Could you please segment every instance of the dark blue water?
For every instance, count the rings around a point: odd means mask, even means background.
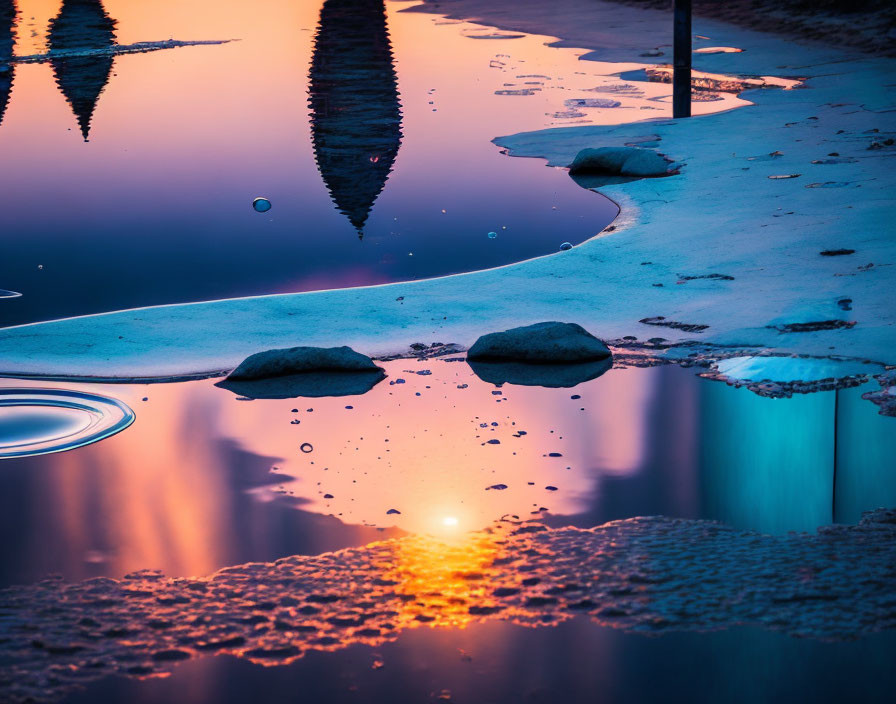
[[[300,700],[337,704],[352,702],[387,702],[397,704],[444,701],[489,704],[574,704],[648,702],[701,703],[890,702],[896,676],[892,663],[896,648],[896,638],[891,632],[849,643],[813,642],[747,627],[706,634],[671,634],[655,637],[627,634],[578,619],[550,627],[528,628],[498,622],[478,623],[461,631],[445,632],[424,627],[403,633],[396,642],[377,647],[353,646],[337,653],[312,652],[287,667],[263,668],[224,655],[185,663],[169,678],[140,681],[113,678],[104,680],[65,700],[68,704],[114,701],[154,704],[205,702],[241,704],[264,692],[264,701],[278,704]]]
[[[433,500],[426,491],[427,480],[472,502],[490,482],[503,481],[511,485],[504,495],[525,497],[525,478],[560,485],[544,519],[548,525],[589,527],[634,516],[655,515],[718,520],[740,528],[769,533],[808,531],[833,523],[857,523],[863,511],[896,505],[895,421],[861,398],[864,388],[772,399],[697,377],[692,370],[669,367],[615,371],[577,387],[574,400],[567,389],[544,389],[534,401],[507,385],[503,396],[491,398],[488,386],[458,363],[430,362],[433,373],[397,386],[382,385],[365,396],[340,398],[329,411],[321,399],[242,402],[210,380],[158,387],[92,386],[106,395],[117,395],[135,408],[137,422],[114,437],[65,453],[0,461],[0,531],[21,539],[0,542],[0,585],[33,582],[54,571],[73,581],[101,575],[115,577],[149,566],[174,577],[203,574],[231,565],[341,549],[396,534],[360,524],[402,525],[380,511],[331,515],[351,508],[347,498],[335,506],[320,503],[321,481],[333,474],[354,477],[364,497],[386,494],[394,481],[407,486],[400,509],[426,513]],[[509,427],[503,443],[517,442],[508,434],[526,426],[532,454],[520,450],[498,474],[488,472],[496,452],[455,425],[411,413],[399,416],[380,399],[393,397],[413,408],[418,388],[426,395],[448,393],[441,405],[474,425],[493,417]],[[445,452],[427,448],[426,436],[463,448],[449,457],[456,480],[446,485],[436,466],[416,484],[378,463],[383,414],[393,446],[412,442],[422,466],[435,465]],[[606,446],[620,428],[630,428],[640,440],[621,454]],[[541,473],[555,460],[537,458],[556,448],[564,452],[560,474]],[[525,409],[533,401],[546,405],[541,428]],[[635,404],[618,394],[629,387],[646,389]],[[335,462],[331,472],[318,472],[306,461]],[[295,475],[288,494],[268,493]],[[298,443],[308,441],[316,448],[312,455],[301,455]],[[315,407],[314,413],[290,413],[293,405]],[[600,410],[617,408],[612,426]],[[521,497],[513,507],[526,511],[531,499]],[[493,410],[472,394],[481,388]],[[476,520],[496,520],[505,508]],[[342,428],[333,435],[324,431],[331,425]],[[407,365],[399,360],[389,373]],[[464,376],[441,379],[446,372]]]
[[[0,180],[6,206],[0,210],[0,287],[24,294],[0,303],[0,326],[141,306],[410,280],[492,267],[558,251],[563,242],[579,243],[601,231],[616,216],[617,207],[604,197],[578,188],[563,172],[501,154],[491,140],[510,128],[502,115],[531,115],[535,128],[547,119],[539,105],[477,89],[480,76],[445,60],[422,69],[412,53],[434,41],[433,57],[452,28],[435,26],[433,18],[391,10],[387,20],[383,0],[332,0],[296,11],[286,2],[270,6],[263,29],[250,6],[240,6],[247,17],[222,30],[234,33],[215,38],[199,4],[166,27],[165,37],[241,39],[237,42],[116,57],[102,56],[50,59],[42,63],[4,64],[8,86],[0,72],[0,151],[6,166]],[[155,39],[160,30],[111,16],[99,0],[67,0],[46,30],[47,51],[100,50],[121,41]],[[0,12],[0,55],[5,30],[10,37],[31,31],[11,12]],[[262,214],[252,208],[256,197],[268,197],[273,207]],[[40,122],[15,119],[28,111],[42,115]],[[131,105],[149,97],[152,108],[136,111]],[[472,62],[479,72],[489,71],[487,57]],[[471,50],[482,51],[483,43],[464,38]],[[503,50],[500,42],[487,42],[488,52]],[[266,35],[275,23],[281,36],[275,40]]]

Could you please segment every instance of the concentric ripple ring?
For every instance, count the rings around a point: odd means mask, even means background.
[[[0,392],[0,459],[4,459],[66,451],[96,442],[115,434],[128,427],[136,419],[133,410],[121,401],[88,392],[60,389],[30,388],[2,388]]]

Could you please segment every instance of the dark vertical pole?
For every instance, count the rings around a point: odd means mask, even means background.
[[[692,5],[691,0],[674,0],[673,75],[673,118],[691,117],[691,81],[692,47],[691,29],[692,21]]]

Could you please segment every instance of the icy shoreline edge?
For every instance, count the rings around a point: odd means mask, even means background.
[[[893,147],[872,148],[892,132],[896,90],[886,85],[894,61],[807,46],[713,22],[697,20],[694,31],[711,33],[716,42],[745,48],[742,54],[699,55],[696,65],[703,70],[747,74],[801,75],[809,79],[805,91],[751,91],[755,106],[677,123],[664,120],[615,126],[551,129],[496,139],[515,156],[541,156],[554,165],[567,165],[581,147],[616,146],[651,134],[660,139],[660,149],[686,165],[679,177],[601,188],[623,208],[611,237],[598,237],[570,251],[496,269],[430,280],[362,288],[160,306],[0,329],[0,374],[127,379],[208,376],[230,368],[252,352],[281,346],[346,344],[373,357],[393,353],[418,340],[470,343],[480,334],[546,319],[574,320],[607,339],[630,335],[743,346],[824,357],[833,354],[891,363],[896,315],[886,293],[893,289],[896,248],[889,216],[894,177],[887,161],[896,156]],[[645,36],[657,14],[613,5],[614,16],[625,15],[628,42],[645,48],[664,37]],[[638,322],[656,316],[708,328],[698,335]],[[633,60],[631,48],[603,49],[603,60]],[[790,326],[834,321],[844,325],[807,331],[783,332]],[[821,250],[855,248],[851,256],[822,257]],[[777,56],[797,57],[792,66],[775,66]],[[800,177],[776,180],[769,176],[796,174]],[[849,299],[849,311],[837,303]]]

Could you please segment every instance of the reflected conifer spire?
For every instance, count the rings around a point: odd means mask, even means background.
[[[322,7],[312,55],[309,87],[313,146],[317,165],[334,203],[356,229],[360,238],[374,202],[384,187],[399,149],[401,137],[401,115],[397,83],[383,0],[326,0]]]
[[[114,30],[116,22],[108,16],[100,0],[63,0],[59,14],[51,21],[48,34],[49,52],[64,52],[70,55],[50,58],[57,83],[76,116],[83,139],[87,141],[92,117],[100,94],[108,81],[113,62],[113,56],[71,56],[71,52],[95,50],[111,46],[115,40]]]
[[[16,6],[14,0],[0,0],[0,125],[2,121],[10,98],[14,76],[14,64],[9,62],[12,57],[15,38],[15,28],[17,16]]]

